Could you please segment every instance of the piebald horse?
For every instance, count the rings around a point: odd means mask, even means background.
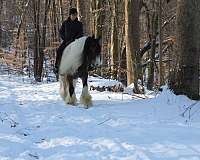
[[[87,108],[92,105],[92,99],[90,93],[89,95],[87,79],[88,81],[88,69],[92,66],[97,66],[101,64],[100,56],[101,48],[100,44],[99,43],[100,38],[95,39],[94,36],[90,37],[91,36],[84,36],[76,40],[68,45],[63,52],[63,53],[59,69],[60,92],[60,94],[62,98],[65,102],[67,104],[76,105],[77,101],[75,91],[76,79],[81,78],[83,86],[82,93],[81,92],[80,102]]]

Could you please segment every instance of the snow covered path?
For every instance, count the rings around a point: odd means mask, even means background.
[[[43,160],[200,160],[200,102],[192,101],[183,96],[176,96],[167,90],[155,98],[143,100],[132,100],[130,96],[124,94],[122,99],[122,93],[117,93],[91,91],[94,103],[94,107],[85,110],[81,105],[74,107],[64,104],[58,93],[59,83],[39,84],[22,83],[22,78],[10,78],[7,76],[0,75],[0,160],[32,160],[36,159]],[[111,81],[99,81],[91,77],[91,83],[111,83]],[[186,110],[184,109],[194,103],[189,117],[189,111],[184,112],[184,117],[180,115]],[[78,82],[77,97],[81,96],[80,95],[81,84]]]

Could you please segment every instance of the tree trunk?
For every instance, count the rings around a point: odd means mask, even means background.
[[[1,18],[2,14],[3,4],[3,0],[0,0],[0,5],[1,3],[0,10],[0,49],[2,46],[2,25],[1,27],[2,23],[2,16]]]
[[[63,1],[61,0],[59,1],[60,13],[61,21],[63,22],[64,21],[64,17],[63,6]]]
[[[112,0],[112,17],[111,21],[112,25],[111,32],[111,63],[112,77],[113,79],[117,79],[117,75],[118,63],[118,44],[117,29],[117,17],[116,4],[116,0]]]
[[[72,8],[73,7],[72,3],[73,5],[73,0],[70,0],[70,3],[69,8]]]
[[[102,10],[102,0],[90,0],[90,10],[92,18],[90,18],[91,22],[90,21],[90,25],[88,29],[89,29],[91,34],[95,35],[96,38],[101,37],[102,37],[102,25],[103,21]],[[96,72],[99,75],[103,74],[101,73],[101,68],[98,68]]]
[[[96,14],[95,18],[96,16],[95,34],[95,37],[97,37],[101,36],[102,38],[102,19],[101,12],[102,0],[96,0],[96,12],[97,10]]]
[[[140,32],[139,26],[139,22],[140,4],[140,0],[125,0],[125,26],[126,52],[127,58],[126,56],[127,62],[127,83],[128,85],[132,83],[132,82],[134,83],[135,91],[135,92],[139,92],[138,85],[138,81],[137,62],[137,52],[139,49],[139,30]]]
[[[90,33],[90,29],[89,20],[89,18],[90,20],[89,15],[87,11],[89,10],[88,3],[88,1],[77,0],[77,7],[79,20],[83,23],[83,30],[85,34],[86,32],[86,35]]]
[[[156,43],[157,30],[158,18],[158,17],[156,12],[154,12],[152,16],[151,29],[152,36],[151,38],[151,42],[152,46],[151,44],[150,58],[150,62],[148,68],[148,76],[147,85],[147,89],[152,90],[154,85],[154,73],[155,61],[154,63],[155,59]]]
[[[78,0],[76,1],[78,13],[78,17],[81,22],[82,19],[82,10],[81,10],[83,6],[81,4],[81,0]]]
[[[53,22],[53,34],[54,32],[53,36],[54,34],[53,38],[55,43],[56,39],[58,36],[59,25],[57,13],[55,0],[53,0],[52,3],[52,10],[53,14],[52,12],[53,16],[52,14]],[[46,13],[47,12],[48,12],[50,8],[50,5],[51,1],[47,2],[49,3],[47,7]],[[63,23],[63,18],[65,17],[61,16],[61,20]],[[63,14],[62,8],[61,10],[61,14]],[[44,23],[47,23],[45,21],[47,20],[45,20]]]
[[[102,0],[91,0],[91,9],[90,9],[93,14],[93,21],[92,19],[93,23],[94,27],[93,26],[93,31],[92,31],[96,38],[97,37],[102,36],[102,16],[101,12],[103,11],[101,11],[102,7],[101,9],[102,5]]]
[[[45,10],[43,24],[42,35],[40,43],[41,42],[40,44],[39,42],[39,52],[38,67],[38,74],[37,72],[38,81],[41,81],[42,79],[43,66],[44,58],[44,50],[46,46],[46,38],[47,22],[47,16],[50,6],[50,1],[52,0],[45,0]],[[55,4],[55,1],[54,2]]]
[[[44,52],[46,41],[46,32],[47,20],[47,16],[50,5],[50,0],[45,0],[45,9],[43,23],[42,35],[40,32],[40,22],[41,24],[40,15],[40,7],[41,5],[40,0],[36,0],[38,1],[33,1],[34,11],[34,18],[35,30],[35,34],[34,38],[35,40],[34,61],[34,76],[35,80],[40,82],[42,79],[43,64],[44,58]]]
[[[95,16],[94,12],[95,8],[95,4],[96,0],[90,0],[90,14],[91,12],[90,17],[90,21],[91,19],[90,26],[90,33],[93,34],[94,34],[95,30]]]
[[[33,2],[34,22],[35,31],[34,32],[34,77],[36,81],[41,81],[41,77],[38,74],[39,56],[39,52],[40,53],[39,49],[40,45],[39,46],[40,42],[40,33],[39,20],[40,4],[40,0],[36,0],[34,1]]]
[[[177,29],[177,52],[180,56],[180,64],[176,81],[178,81],[177,86],[172,87],[177,94],[184,94],[193,99],[198,99],[200,98],[199,93],[199,66],[200,44],[200,14],[199,10],[200,6],[200,1],[198,0],[178,0],[177,3],[177,25],[176,23]]]
[[[159,40],[159,86],[162,86],[164,84],[164,80],[163,65],[162,60],[163,60],[162,45],[162,0],[159,0],[158,7],[159,7],[158,11],[159,9],[158,20],[158,24]]]

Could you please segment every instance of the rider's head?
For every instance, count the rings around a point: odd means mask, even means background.
[[[77,17],[77,15],[78,13],[76,8],[71,8],[69,12],[70,17],[72,21],[76,19]]]

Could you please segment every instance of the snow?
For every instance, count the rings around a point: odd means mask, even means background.
[[[154,95],[149,92],[145,95],[146,99],[141,99],[134,96],[134,100],[131,95],[121,93],[90,91],[93,99],[94,106],[88,109],[84,109],[82,105],[75,106],[65,105],[59,95],[59,83],[57,82],[47,84],[43,83],[34,84],[28,79],[4,75],[0,75],[0,160],[33,160],[37,159],[42,160],[200,160],[200,103],[197,101],[193,101],[184,96],[176,96],[164,85],[163,92]],[[120,84],[116,81],[103,79],[96,77],[89,77],[89,84],[94,86],[113,85]],[[82,86],[80,81],[78,81],[76,91],[78,98],[80,95]]]

